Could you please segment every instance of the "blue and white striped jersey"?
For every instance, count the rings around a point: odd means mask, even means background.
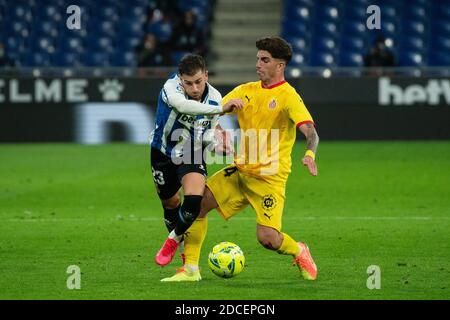
[[[218,122],[218,117],[222,110],[221,104],[222,97],[218,90],[207,83],[203,97],[201,102],[189,99],[182,86],[179,78],[176,74],[175,76],[167,80],[158,97],[155,128],[152,132],[150,138],[151,147],[156,148],[169,157],[182,157],[187,147],[192,151],[202,150],[205,144],[205,132],[210,129],[214,129]]]

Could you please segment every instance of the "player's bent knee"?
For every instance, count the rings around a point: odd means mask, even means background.
[[[201,208],[199,217],[202,218],[206,216],[211,210],[217,208],[218,206],[217,202],[214,196],[208,187],[206,187],[204,193],[203,198],[201,204]]]
[[[180,204],[180,202],[181,202],[179,193],[176,193],[175,195],[168,199],[161,200],[161,202],[164,208],[167,209],[173,209],[177,208]]]

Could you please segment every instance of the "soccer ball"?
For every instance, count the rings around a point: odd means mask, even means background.
[[[241,248],[237,245],[231,242],[221,242],[213,247],[208,257],[208,265],[212,272],[216,275],[223,278],[230,278],[235,276],[242,272],[245,265],[245,257]]]

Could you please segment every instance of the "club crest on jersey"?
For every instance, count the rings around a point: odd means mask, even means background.
[[[276,100],[274,97],[269,104],[269,109],[273,110],[274,109],[276,108],[277,104]]]
[[[265,210],[270,211],[275,208],[277,204],[277,200],[276,199],[272,194],[268,194],[268,195],[263,196],[262,201],[262,206]]]

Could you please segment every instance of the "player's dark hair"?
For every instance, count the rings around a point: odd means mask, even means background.
[[[256,41],[256,46],[258,50],[263,50],[267,51],[271,54],[273,58],[280,59],[284,60],[288,65],[292,57],[292,47],[287,41],[280,37],[275,36],[273,37],[269,37],[261,38]]]
[[[183,56],[178,65],[178,71],[180,75],[184,74],[189,76],[193,76],[194,75],[199,71],[204,71],[206,70],[206,66],[205,61],[202,56],[194,54],[188,54],[184,56]]]

